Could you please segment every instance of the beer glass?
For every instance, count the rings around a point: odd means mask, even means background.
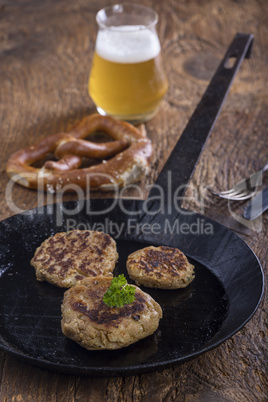
[[[158,21],[158,16],[154,10],[140,5],[130,4],[117,4],[103,9],[98,12],[96,18],[98,25],[98,29],[93,60],[89,80],[89,94],[94,102],[99,113],[103,115],[108,115],[134,123],[139,123],[149,120],[156,112],[160,102],[168,88],[168,82],[162,65],[160,44],[156,29],[156,25]]]

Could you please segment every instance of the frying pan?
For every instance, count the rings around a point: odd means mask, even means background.
[[[114,199],[93,199],[60,203],[37,208],[12,217],[0,223],[0,345],[1,349],[37,366],[72,374],[78,374],[108,376],[131,375],[170,367],[197,356],[215,347],[233,335],[248,322],[258,307],[263,293],[263,272],[257,257],[239,237],[223,226],[201,215],[181,209],[181,200],[206,141],[212,129],[233,80],[243,59],[250,56],[253,39],[253,35],[237,34],[219,66],[206,91],[146,200]],[[61,315],[60,310],[64,289],[58,288],[45,282],[37,282],[30,261],[36,248],[48,237],[58,232],[74,229],[102,230],[111,234],[116,239],[119,258],[114,274],[124,273],[130,283],[125,266],[127,256],[134,251],[149,245],[165,245],[181,249],[195,266],[196,278],[186,289],[170,290],[145,289],[163,308],[163,316],[158,329],[153,335],[121,350],[109,351],[87,351],[63,335],[60,326]],[[236,58],[233,66],[228,68],[229,58]],[[166,197],[160,200],[160,188]]]

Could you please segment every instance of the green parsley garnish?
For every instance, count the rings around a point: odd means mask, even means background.
[[[127,284],[127,280],[123,274],[122,274],[117,277],[115,277],[112,279],[110,287],[107,290],[103,297],[103,300],[106,305],[110,307],[122,307],[127,304],[131,304],[135,299],[135,293],[136,289],[132,286]]]

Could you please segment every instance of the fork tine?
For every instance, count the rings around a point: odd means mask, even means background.
[[[235,188],[228,190],[227,191],[219,192],[218,194],[224,195],[235,196],[241,193],[242,192],[237,189],[233,189]]]
[[[216,195],[224,194],[227,192],[218,192],[208,187],[207,189],[213,194]],[[230,191],[229,189],[228,192]]]
[[[214,191],[215,194],[228,195],[232,194],[234,191],[234,189],[229,189],[229,190],[218,192],[216,192]]]
[[[215,191],[210,188],[207,189],[212,193],[212,194],[224,197],[225,196],[235,196],[240,193],[239,192],[238,190],[232,189],[226,191],[218,192]]]
[[[253,186],[246,182],[242,183],[243,182],[240,182],[230,189],[225,191],[221,191],[220,194],[227,195],[233,195],[245,192],[253,193],[256,189],[256,186]]]
[[[236,200],[240,200],[250,197],[252,197],[252,192],[244,192],[240,193],[229,198]]]
[[[231,195],[221,195],[220,193],[219,197],[227,199],[236,201],[240,201],[245,200],[249,198],[252,198],[255,193],[255,192],[246,191],[244,192],[238,193],[235,195],[229,196]]]
[[[240,201],[248,199],[253,197],[256,193],[256,192],[252,193],[249,193],[246,195],[236,200],[240,200]]]

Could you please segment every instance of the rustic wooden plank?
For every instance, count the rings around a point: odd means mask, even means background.
[[[194,174],[183,205],[223,223],[237,232],[257,254],[266,272],[267,250],[267,214],[257,222],[246,225],[237,222],[233,214],[242,214],[244,206],[217,200],[207,193],[207,186],[226,189],[238,180],[262,166],[267,160],[267,58],[268,4],[266,0],[224,1],[214,0],[200,1],[148,0],[143,3],[155,7],[160,17],[158,29],[161,41],[170,87],[158,113],[145,127],[152,140],[155,152],[150,175],[140,183],[144,199],[148,193],[148,186],[153,183],[203,93],[221,58],[236,32],[254,33],[255,37],[252,58],[244,63],[233,85],[223,110]],[[9,154],[52,133],[67,129],[76,121],[95,109],[87,93],[87,81],[96,35],[95,12],[107,3],[103,0],[95,1],[78,0],[74,3],[68,0],[52,1],[23,0],[19,2],[2,1],[0,5],[0,112],[1,116],[0,191],[1,219],[14,215],[16,207],[27,209],[37,206],[37,193],[15,185],[8,200],[5,194],[8,182],[4,167]],[[268,389],[265,373],[265,356],[267,352],[267,294],[250,322],[237,334],[215,350],[173,369],[126,378],[97,378],[77,377],[54,373],[33,367],[4,353],[0,353],[0,400],[67,401],[85,400],[154,401],[265,401]],[[45,198],[42,202],[50,202],[54,199]],[[124,195],[135,195],[131,190]],[[12,200],[15,208],[9,208]],[[94,193],[94,197],[105,196]]]

